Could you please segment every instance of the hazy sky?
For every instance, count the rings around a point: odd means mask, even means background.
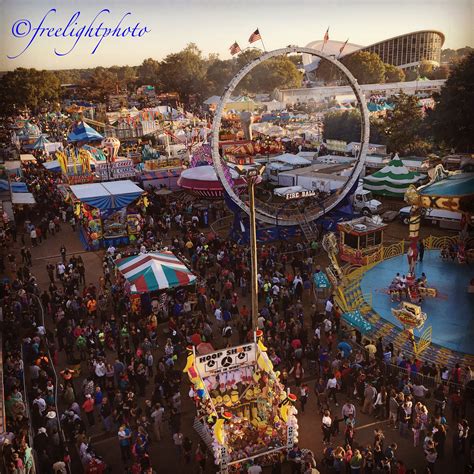
[[[447,38],[444,47],[455,48],[474,45],[474,0],[238,0],[60,0],[0,0],[0,70],[9,70],[19,67],[58,69],[119,65],[137,65],[150,56],[159,60],[171,52],[177,52],[190,42],[196,43],[205,54],[215,52],[225,59],[230,58],[229,47],[236,39],[242,48],[246,47],[249,35],[258,27],[268,50],[292,44],[303,46],[314,40],[322,39],[328,25],[330,39],[366,45],[397,35],[424,29],[441,30]],[[105,13],[94,23],[97,27],[102,20],[105,26],[114,28],[125,13],[131,12],[121,26],[133,28],[137,22],[151,30],[140,38],[104,38],[94,55],[90,54],[100,39],[81,38],[71,53],[61,57],[54,54],[54,49],[63,54],[71,48],[76,38],[59,38],[37,37],[25,52],[15,59],[7,58],[19,54],[28,44],[41,20],[51,7],[57,10],[49,15],[42,26],[65,28],[73,13],[80,12],[76,29],[83,25],[88,25],[103,8],[109,9],[111,13]],[[18,35],[24,35],[29,27],[18,19],[31,21],[31,32],[23,37],[13,37],[12,30],[14,23]]]

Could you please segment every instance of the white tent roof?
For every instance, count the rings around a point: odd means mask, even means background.
[[[34,197],[32,193],[12,193],[11,196],[12,196],[11,200],[12,204],[19,204],[32,205],[36,204],[35,198]]]
[[[220,97],[216,95],[213,95],[203,102],[206,105],[211,105],[219,103],[220,99]]]
[[[284,163],[294,165],[309,165],[313,162],[312,161],[308,159],[297,155],[286,153],[283,154],[273,158],[274,161],[278,161]]]
[[[36,162],[36,158],[31,154],[20,154],[20,158],[21,162]]]

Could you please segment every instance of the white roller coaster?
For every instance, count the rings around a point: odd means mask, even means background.
[[[292,53],[309,54],[328,61],[341,71],[346,77],[358,101],[361,114],[361,145],[354,168],[343,188],[332,195],[322,205],[314,200],[306,206],[304,216],[297,213],[282,213],[279,207],[257,201],[256,208],[256,218],[260,221],[268,224],[289,226],[296,225],[301,225],[302,221],[310,222],[317,219],[333,209],[344,199],[356,183],[363,168],[369,141],[369,115],[364,95],[357,81],[346,67],[336,59],[316,50],[310,48],[294,46],[275,50],[265,53],[242,68],[230,82],[221,98],[214,118],[212,130],[212,159],[217,174],[225,190],[235,204],[248,214],[250,213],[248,204],[239,198],[225,174],[226,164],[219,154],[219,134],[224,107],[229,100],[232,93],[243,78],[253,69],[267,59]]]

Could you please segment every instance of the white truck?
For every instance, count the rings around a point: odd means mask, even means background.
[[[355,211],[360,213],[365,216],[369,216],[382,213],[383,208],[382,203],[379,201],[373,198],[371,191],[365,190],[363,188],[359,187],[352,196],[352,204]]]
[[[457,212],[447,210],[429,208],[425,209],[422,209],[422,216],[423,220],[432,224],[438,224],[440,228],[444,228],[458,230],[461,228],[461,224],[462,214]],[[409,220],[411,208],[409,205],[400,209],[399,214],[400,219],[405,225],[409,225]]]

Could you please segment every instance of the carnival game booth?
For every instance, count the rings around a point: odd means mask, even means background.
[[[143,190],[130,180],[112,182],[83,184],[69,186],[70,194],[74,209],[75,215],[79,217],[81,222],[81,239],[87,250],[95,250],[102,246],[104,247],[125,245],[136,240],[141,231],[142,217],[134,203],[144,194]],[[146,201],[142,204],[146,207]]]
[[[194,427],[213,454],[220,473],[242,472],[249,461],[258,458],[258,464],[262,466],[270,466],[280,462],[282,455],[286,454],[298,441],[297,411],[294,406],[296,396],[288,392],[279,380],[279,373],[274,371],[272,363],[261,340],[263,333],[257,330],[254,342],[203,354],[193,347],[188,347],[188,358],[184,372],[187,372],[192,385],[190,393],[195,402],[197,411]]]
[[[151,308],[151,312],[147,312],[148,324],[156,329],[157,324],[160,320],[160,315],[168,300],[168,295],[166,290],[182,288],[191,285],[196,286],[198,280],[196,275],[190,270],[186,263],[169,251],[160,251],[117,259],[115,263],[118,277],[122,277],[130,292],[131,306],[132,312],[140,313],[142,309]]]
[[[340,260],[357,265],[368,265],[372,256],[380,251],[383,245],[383,233],[387,226],[386,224],[378,223],[375,219],[365,216],[353,220],[344,222],[337,224],[340,236],[339,251]]]

